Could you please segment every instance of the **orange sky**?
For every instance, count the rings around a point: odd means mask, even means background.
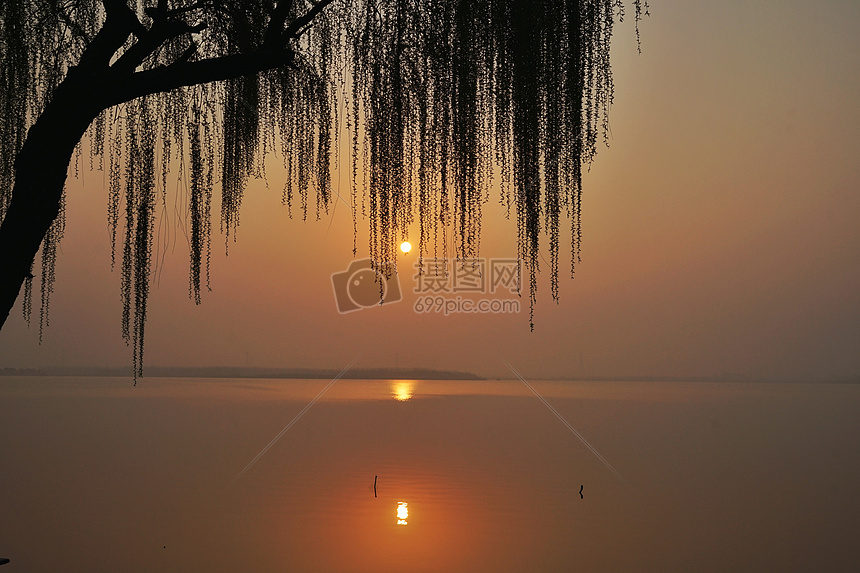
[[[340,316],[331,289],[331,274],[346,269],[352,258],[351,220],[343,203],[323,222],[290,221],[280,203],[280,181],[270,172],[271,188],[251,180],[244,204],[239,238],[225,260],[222,236],[213,237],[212,291],[198,308],[187,297],[187,241],[173,230],[158,287],[153,290],[147,332],[146,365],[235,365],[340,368],[356,357],[358,367],[411,366],[466,370],[489,376],[508,375],[500,355],[526,376],[695,376],[731,373],[764,378],[821,379],[860,375],[860,137],[860,37],[860,6],[853,2],[703,2],[651,0],[651,17],[642,25],[643,53],[637,57],[631,22],[618,26],[613,52],[616,86],[611,149],[602,149],[584,182],[583,260],[575,280],[562,280],[560,304],[549,300],[549,274],[542,274],[534,333],[529,333],[527,312],[499,315],[415,314],[411,255],[402,256],[401,276],[402,302]],[[120,340],[119,272],[111,275],[103,174],[87,172],[68,183],[68,227],[59,262],[49,330],[39,347],[37,326],[27,330],[17,306],[0,336],[0,367],[75,365],[123,366],[131,364],[131,351]],[[487,257],[514,257],[514,225],[497,216],[493,201],[485,209],[483,254]],[[359,236],[359,257],[367,256],[366,235]]]

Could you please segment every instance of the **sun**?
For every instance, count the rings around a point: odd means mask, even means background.
[[[407,241],[405,241],[401,243],[400,248],[403,253],[408,253],[412,250],[412,245]]]

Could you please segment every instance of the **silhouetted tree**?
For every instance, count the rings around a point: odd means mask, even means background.
[[[212,195],[217,185],[221,192],[221,228],[228,238],[235,234],[247,178],[262,175],[265,155],[281,153],[287,172],[283,200],[291,210],[296,201],[302,217],[327,211],[332,199],[330,174],[342,125],[351,132],[352,207],[370,220],[370,254],[375,261],[393,260],[397,243],[417,219],[420,255],[442,249],[464,260],[479,255],[481,211],[494,177],[502,188],[500,200],[517,219],[519,254],[529,275],[530,309],[535,300],[540,234],[548,234],[553,298],[558,296],[559,224],[565,214],[571,225],[571,275],[580,253],[581,167],[593,158],[614,92],[608,55],[614,22],[624,15],[621,0],[101,0],[11,0],[0,4],[0,253],[0,328],[24,285],[24,313],[29,321],[34,261],[41,244],[41,328],[46,324],[57,246],[64,230],[64,185],[72,156],[88,142],[90,163],[109,171],[108,224],[116,245],[120,233],[124,338],[133,344],[135,374],[141,371],[156,206],[164,197],[171,161],[188,165],[188,214],[191,246],[190,295],[197,303],[208,282]],[[456,229],[454,245],[447,245],[443,229],[450,224]],[[633,1],[637,24],[648,5]]]

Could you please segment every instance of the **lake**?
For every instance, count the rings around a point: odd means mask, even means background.
[[[528,571],[860,571],[860,385],[832,384],[529,381],[542,400],[520,381],[337,380],[310,408],[306,408],[330,380],[190,379],[144,378],[133,388],[128,378],[0,377],[0,556],[12,560],[1,571],[247,572]]]

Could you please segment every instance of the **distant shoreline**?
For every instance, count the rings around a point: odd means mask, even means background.
[[[144,369],[144,378],[237,378],[280,379],[333,379],[341,372],[333,369],[240,367],[165,367],[153,366]],[[804,383],[827,384],[860,384],[860,376],[829,379],[797,379],[757,378],[728,374],[709,376],[607,376],[527,377],[534,382],[540,380],[590,382],[649,382],[732,383]],[[341,378],[349,379],[466,380],[499,380],[507,378],[485,377],[469,372],[420,368],[355,368],[347,371]],[[0,368],[0,376],[77,376],[100,377],[133,377],[129,367],[47,367],[43,368]]]

